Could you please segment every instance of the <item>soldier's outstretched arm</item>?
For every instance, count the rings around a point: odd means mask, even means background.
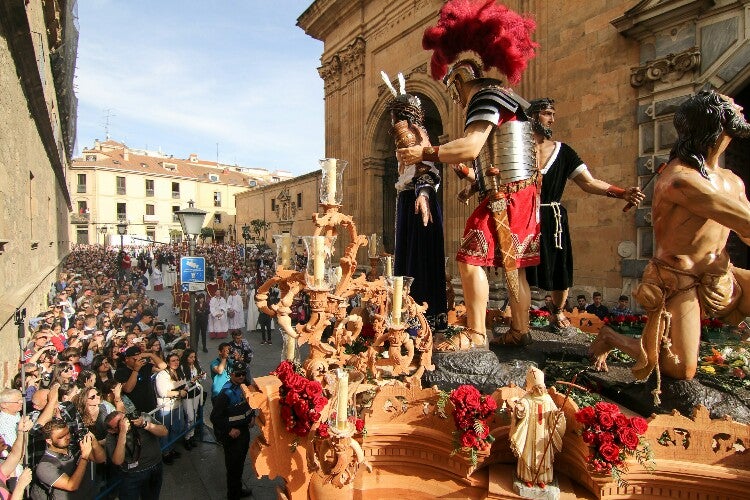
[[[437,146],[439,161],[443,163],[452,163],[467,162],[476,158],[479,154],[494,126],[493,124],[487,121],[478,121],[470,124],[466,129],[463,137],[456,139],[438,147]],[[425,160],[423,156],[424,147],[420,146],[413,146],[408,148],[402,148],[396,150],[397,160],[405,165],[410,165]]]

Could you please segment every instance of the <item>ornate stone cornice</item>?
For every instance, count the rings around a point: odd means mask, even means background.
[[[648,83],[652,83],[656,81],[667,83],[678,80],[684,76],[684,74],[699,67],[701,55],[700,51],[696,46],[677,54],[668,54],[666,57],[651,61],[642,66],[631,68],[631,72],[630,83],[632,87],[638,88]]]
[[[364,74],[365,49],[366,45],[364,38],[358,37],[349,44],[324,61],[322,66],[318,70],[319,74],[324,81],[324,86],[326,95],[337,89],[341,85],[343,77],[343,83],[347,82],[356,77]]]

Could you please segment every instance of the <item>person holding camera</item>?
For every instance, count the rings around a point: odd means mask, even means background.
[[[126,415],[118,411],[109,414],[105,421],[107,428],[107,435],[105,445],[108,459],[120,469],[121,479],[118,495],[120,500],[157,500],[160,495],[163,474],[162,457],[159,439],[167,436],[168,431],[165,426],[155,422],[150,415],[138,412]]]
[[[172,464],[175,458],[179,458],[180,453],[175,450],[174,444],[178,436],[183,432],[184,424],[182,412],[182,400],[187,397],[186,382],[179,372],[180,356],[174,352],[167,356],[167,368],[157,373],[155,382],[160,420],[168,430],[168,436],[161,439],[163,454],[163,462],[168,465]]]
[[[234,363],[231,372],[230,379],[223,387],[213,402],[213,409],[210,416],[216,438],[223,446],[225,461],[227,484],[227,499],[232,500],[251,496],[251,491],[242,487],[242,476],[245,462],[250,442],[249,428],[253,422],[254,411],[249,405],[245,396],[247,369],[247,365],[243,362],[239,361]]]
[[[70,452],[71,433],[67,423],[60,419],[54,419],[44,425],[42,430],[46,441],[46,452],[35,468],[36,481],[32,487],[31,496],[32,500],[44,500],[50,498],[81,499],[89,499],[96,496],[96,487],[92,474],[88,472],[90,468],[90,462],[103,463],[106,458],[103,448],[91,433],[85,433],[80,442],[80,454]]]
[[[149,412],[157,407],[155,390],[151,380],[153,374],[165,369],[167,365],[162,359],[149,352],[142,352],[140,348],[134,345],[127,348],[124,353],[124,364],[117,368],[114,379],[123,384],[122,390],[134,404],[136,409],[141,412]]]

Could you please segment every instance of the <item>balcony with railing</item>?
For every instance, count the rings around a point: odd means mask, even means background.
[[[172,198],[175,199],[180,199],[180,192],[178,191],[172,191]]]
[[[78,184],[77,187],[77,193],[86,193],[87,188],[86,184]]]
[[[154,197],[154,189],[146,189],[146,196],[149,197]]]
[[[119,195],[126,195],[126,188],[123,186],[117,186],[116,191],[118,196]]]
[[[175,222],[179,223],[179,216],[177,214],[173,213],[173,217],[172,218],[173,222]]]
[[[144,214],[143,218],[143,222],[149,224],[155,224],[159,222],[159,216],[155,215]]]
[[[125,213],[117,213],[117,221],[120,222],[127,222],[127,214]]]
[[[73,224],[87,224],[90,220],[90,213],[72,213],[70,216],[70,222]]]

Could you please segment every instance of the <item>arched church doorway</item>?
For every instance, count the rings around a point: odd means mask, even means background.
[[[383,182],[383,200],[381,208],[383,215],[384,226],[382,234],[384,250],[393,254],[395,241],[396,192],[394,187],[398,178],[398,166],[395,157],[395,144],[390,133],[379,133],[377,140],[384,142],[376,145],[376,150],[385,152]],[[439,138],[443,133],[443,127],[439,112],[433,101],[424,94],[416,93],[421,102],[425,118],[424,124],[432,144],[439,144]],[[379,120],[379,130],[390,131],[391,116],[386,110]],[[443,198],[444,189],[439,189],[437,194],[440,205],[444,207]],[[441,178],[445,173],[441,172]],[[443,167],[438,164],[438,168]]]
[[[745,185],[746,195],[748,194],[748,187],[750,184],[750,169],[748,165],[750,162],[750,139],[733,139],[726,151],[725,156],[725,167],[728,168],[741,178]],[[747,245],[741,241],[739,237],[732,231],[727,243],[727,250],[733,264],[741,268],[750,268],[750,252]],[[750,85],[746,85],[734,98],[736,103],[745,108],[744,111],[746,118],[750,110]]]

